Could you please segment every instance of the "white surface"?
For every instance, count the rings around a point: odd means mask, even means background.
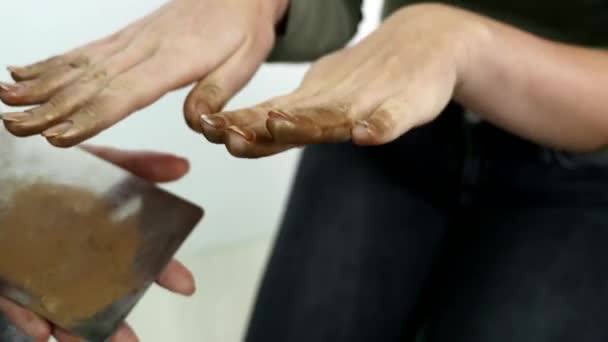
[[[181,261],[195,273],[198,286],[196,294],[188,298],[177,296],[156,286],[150,289],[129,317],[128,321],[143,342],[241,342],[247,327],[256,292],[271,245],[272,240],[267,236],[262,238],[242,241],[218,248],[210,248],[201,253],[187,255]]]
[[[128,320],[141,337],[141,341],[150,342],[240,342],[248,324],[251,309],[271,244],[271,239],[266,238],[244,241],[220,248],[214,248],[198,254],[186,256],[183,261],[195,273],[198,284],[198,292],[191,298],[179,298],[156,287],[150,291],[138,305]]]
[[[130,148],[141,148],[166,151],[188,157],[192,163],[192,170],[184,180],[165,187],[205,207],[206,217],[186,244],[182,252],[191,252],[222,243],[236,241],[273,232],[278,223],[295,167],[299,152],[293,151],[262,160],[239,160],[228,155],[223,147],[210,144],[187,128],[182,118],[182,103],[187,91],[181,90],[166,96],[155,104],[130,117],[94,139],[90,142]],[[158,0],[115,0],[93,1],[59,0],[48,1],[34,0],[2,0],[0,4],[0,21],[4,28],[0,40],[0,66],[12,64],[21,65],[54,55],[113,32],[133,20],[153,10],[165,1]],[[275,65],[263,67],[252,82],[229,104],[230,108],[250,105],[295,88],[306,70],[306,66]],[[372,15],[379,9],[380,1],[367,1],[367,13]],[[365,22],[363,32],[369,31],[374,22]],[[8,73],[0,73],[0,79],[8,80]]]

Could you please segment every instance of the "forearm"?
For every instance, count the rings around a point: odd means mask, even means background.
[[[485,29],[470,47],[467,61],[454,97],[466,107],[480,114],[484,119],[513,133],[542,144],[573,151],[590,151],[598,149],[608,144],[608,59],[608,52],[566,45],[545,40],[488,19],[481,18]]]

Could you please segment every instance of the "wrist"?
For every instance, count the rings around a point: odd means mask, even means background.
[[[453,95],[453,99],[466,106],[470,101],[472,95],[484,93],[475,85],[479,84],[479,79],[487,76],[491,73],[492,65],[495,59],[498,48],[495,42],[496,27],[491,20],[471,13],[469,20],[463,23],[459,40],[457,44],[455,63],[456,69],[456,82]]]
[[[421,39],[432,44],[432,48],[435,52],[434,58],[438,61],[445,82],[449,80],[452,89],[452,97],[458,100],[467,87],[471,78],[484,73],[483,68],[489,63],[487,55],[492,53],[493,27],[492,20],[463,9],[450,5],[435,3],[420,3],[403,7],[386,21],[393,20],[396,26],[414,27],[414,32],[418,31],[427,33]],[[410,33],[403,36],[415,41],[418,38]]]

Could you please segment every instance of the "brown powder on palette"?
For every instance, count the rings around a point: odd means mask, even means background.
[[[0,276],[12,284],[23,288],[34,300],[32,307],[35,311],[63,327],[70,327],[84,319],[88,319],[137,287],[137,279],[133,272],[133,264],[140,238],[137,227],[138,223],[135,217],[116,219],[113,215],[113,209],[110,203],[94,193],[67,185],[38,183],[16,188],[9,205],[0,215]]]

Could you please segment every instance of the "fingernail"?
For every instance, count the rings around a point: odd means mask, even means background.
[[[228,127],[227,130],[235,133],[239,135],[248,141],[253,141],[255,138],[255,133],[248,129],[244,129],[234,125]]]
[[[68,131],[73,125],[72,122],[63,122],[44,131],[43,131],[42,135],[46,138],[51,138],[56,137],[62,135]]]
[[[27,119],[31,117],[31,113],[27,112],[17,112],[15,113],[6,113],[1,115],[0,118],[2,121],[9,122],[20,122]]]
[[[24,87],[23,85],[16,83],[17,84],[13,83],[0,82],[0,89],[7,92],[15,94],[21,91]]]
[[[205,115],[201,115],[201,119],[202,123],[204,123],[216,129],[224,129],[226,126],[226,120],[220,116],[216,115],[211,115],[203,114]]]
[[[269,112],[269,118],[286,120],[289,121],[295,121],[295,118],[292,116],[282,111],[274,110]]]

